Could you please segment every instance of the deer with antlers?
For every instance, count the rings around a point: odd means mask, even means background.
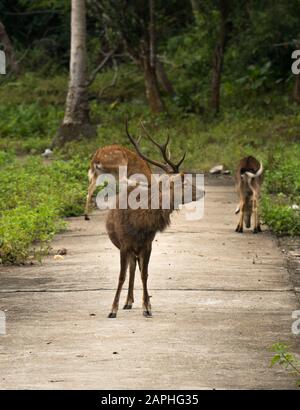
[[[127,270],[129,265],[129,287],[124,309],[131,309],[134,301],[134,285],[136,266],[137,262],[140,269],[143,287],[143,315],[147,317],[152,317],[150,299],[147,288],[148,272],[148,268],[152,247],[152,243],[157,232],[163,232],[170,223],[170,217],[172,212],[178,208],[178,203],[175,203],[173,194],[174,188],[178,182],[183,189],[186,182],[183,173],[179,173],[179,168],[185,157],[185,153],[178,163],[171,162],[168,152],[169,136],[166,142],[162,145],[158,143],[146,132],[147,137],[155,146],[159,148],[165,163],[154,160],[143,154],[140,149],[138,141],[129,133],[127,121],[126,123],[126,134],[141,159],[162,169],[166,172],[169,183],[170,193],[170,209],[163,209],[161,198],[161,191],[159,191],[159,204],[158,209],[151,209],[151,182],[147,189],[150,193],[147,197],[147,207],[141,207],[137,209],[120,209],[118,207],[109,211],[107,218],[106,226],[109,237],[114,245],[120,250],[120,272],[117,290],[114,298],[111,311],[108,316],[110,318],[116,318],[119,304],[119,300],[121,292],[125,279]],[[192,201],[200,199],[203,195],[203,191],[198,189],[192,182]],[[180,202],[185,204],[185,197],[182,190]],[[129,190],[134,189],[129,186]]]
[[[236,186],[240,201],[235,213],[240,213],[240,218],[235,232],[243,233],[243,227],[244,221],[247,228],[250,228],[251,224],[251,217],[253,213],[254,223],[253,233],[261,232],[261,229],[258,211],[258,204],[263,177],[263,167],[262,163],[252,156],[248,156],[248,157],[241,159],[236,174]]]

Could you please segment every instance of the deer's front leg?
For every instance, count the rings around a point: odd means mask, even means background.
[[[134,301],[134,285],[136,266],[136,259],[135,255],[132,255],[130,258],[130,267],[129,285],[127,298],[124,306],[123,309],[127,309],[127,310],[132,308],[132,305]]]
[[[89,220],[90,219],[88,215],[92,196],[96,188],[96,175],[92,175],[90,179],[88,190],[88,191],[85,208],[85,220]]]
[[[148,266],[151,253],[151,245],[148,245],[142,252],[140,259],[141,275],[143,286],[143,310],[144,308],[143,315],[146,317],[152,317],[151,307],[149,294],[148,293],[147,285],[148,275]]]
[[[108,316],[108,318],[116,318],[119,304],[120,294],[126,277],[126,273],[128,265],[128,252],[124,250],[120,250],[120,272],[118,286],[113,303],[111,312]]]

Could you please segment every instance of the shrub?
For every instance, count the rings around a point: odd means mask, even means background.
[[[300,363],[298,358],[294,354],[289,351],[290,347],[280,342],[273,344],[271,350],[274,354],[271,361],[270,366],[272,367],[276,365],[280,365],[292,376],[296,377],[297,379],[296,383],[299,388],[300,386]]]
[[[44,164],[39,158],[29,157],[23,164],[2,153],[0,157],[0,210],[1,214],[0,225],[0,255],[1,263],[22,263],[33,252],[37,257],[41,252],[45,252],[49,241],[53,235],[66,225],[61,217],[78,215],[83,212],[86,184],[86,173],[87,163],[75,158],[67,162],[60,160],[53,161],[51,165]]]
[[[266,170],[262,203],[262,211],[264,220],[275,233],[281,235],[300,235],[300,211],[297,209],[293,209],[293,205],[300,205],[300,148],[299,144],[295,144],[290,147],[286,147],[274,155],[270,165],[273,168]]]

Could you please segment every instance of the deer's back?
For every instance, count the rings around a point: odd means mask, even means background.
[[[240,162],[236,174],[236,179],[237,187],[242,190],[243,194],[246,199],[250,197],[253,192],[252,190],[260,186],[263,179],[263,175],[258,176],[257,178],[253,178],[249,179],[243,177],[246,172],[250,172],[255,175],[260,168],[260,162],[256,158],[252,156],[248,156],[240,160]]]
[[[150,182],[151,176],[151,170],[149,165],[141,158],[134,152],[122,146],[117,144],[113,144],[98,149],[95,153],[91,161],[91,169],[96,168],[100,169],[104,172],[118,174],[119,168],[121,166],[127,166],[127,173],[128,177],[136,173],[145,175]]]
[[[251,172],[254,174],[258,171],[260,167],[260,163],[256,158],[252,156],[248,156],[240,160],[239,166],[238,168],[238,172],[242,175],[246,172]]]
[[[107,218],[106,225],[107,232],[113,244],[119,248],[125,248],[134,252],[137,254],[148,244],[152,242],[157,232],[162,231],[169,225],[170,221],[169,216],[170,212],[161,210],[141,209],[131,210],[133,209],[114,209],[109,211]]]

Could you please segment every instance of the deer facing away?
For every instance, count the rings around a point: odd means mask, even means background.
[[[148,209],[119,209],[118,208],[109,211],[107,218],[106,226],[109,237],[114,245],[120,250],[120,271],[118,285],[111,311],[108,317],[114,319],[117,315],[120,295],[126,276],[126,272],[129,265],[129,287],[124,309],[131,309],[134,301],[134,285],[136,266],[138,262],[140,270],[143,287],[143,315],[147,317],[152,317],[150,299],[147,288],[148,272],[148,268],[152,247],[152,243],[157,232],[164,231],[170,223],[170,216],[176,206],[172,195],[175,183],[185,184],[183,173],[179,173],[179,167],[185,158],[185,154],[177,164],[171,161],[167,150],[169,139],[162,145],[159,144],[148,134],[149,139],[159,148],[166,164],[151,159],[145,156],[140,150],[138,142],[130,135],[126,123],[126,130],[128,138],[134,146],[139,156],[144,160],[163,169],[168,175],[170,182],[170,209],[163,209],[161,205],[158,209],[151,209],[150,198],[150,194],[149,197]],[[192,185],[192,201],[197,200],[203,196],[203,191],[198,190],[196,186]],[[185,198],[181,198],[182,204]],[[147,189],[151,190],[151,186]]]
[[[247,228],[250,228],[252,214],[254,219],[253,226],[253,233],[261,232],[261,229],[258,211],[258,204],[262,182],[263,182],[263,165],[255,157],[249,156],[241,159],[236,174],[236,186],[240,201],[235,213],[240,213],[240,218],[235,232],[243,233],[244,221]]]

